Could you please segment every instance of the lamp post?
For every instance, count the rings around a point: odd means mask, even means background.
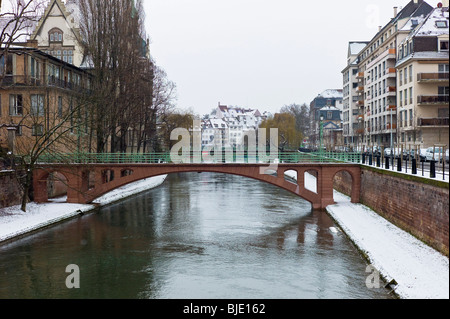
[[[320,150],[321,154],[323,150],[323,122],[324,118],[323,115],[320,115]]]

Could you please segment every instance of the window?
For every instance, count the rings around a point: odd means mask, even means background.
[[[438,69],[440,73],[443,72],[449,72],[449,64],[439,64]]]
[[[49,41],[50,43],[55,42],[62,42],[63,40],[63,32],[59,29],[51,29],[49,33]]]
[[[400,106],[403,106],[403,92],[401,91],[400,90],[399,95]]]
[[[38,124],[32,126],[32,136],[42,136],[44,132],[43,126],[44,125]]]
[[[408,70],[406,67],[404,70],[404,83],[406,84],[408,81]]]
[[[63,101],[61,96],[59,96],[58,99],[58,117],[61,118],[63,117]]]
[[[413,87],[409,88],[409,92],[410,104],[413,104],[413,88],[411,88]]]
[[[403,71],[399,71],[399,84],[400,86],[403,85]]]
[[[449,49],[449,41],[441,41],[439,42],[440,44],[440,48],[439,46],[440,51],[448,51]]]
[[[409,81],[412,82],[413,80],[413,67],[411,64],[409,67]]]
[[[329,111],[327,113],[327,119],[331,120],[333,117],[333,112]]]
[[[31,97],[31,115],[34,116],[44,116],[44,95],[40,95],[32,94]]]
[[[23,114],[23,96],[20,94],[14,94],[9,96],[11,97],[9,98],[10,102],[10,106],[9,108],[10,112],[10,116],[22,116]]]
[[[439,28],[447,28],[447,21],[436,21],[436,27]]]

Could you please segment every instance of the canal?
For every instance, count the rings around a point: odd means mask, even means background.
[[[366,272],[367,262],[325,212],[312,212],[309,203],[290,193],[268,184],[237,176],[208,173],[171,174],[162,186],[79,218],[65,222],[0,247],[0,298],[75,298],[228,299],[298,299],[328,299],[332,298],[359,299],[384,299],[392,297],[382,283],[381,288],[366,288],[366,278],[371,274]],[[73,274],[65,271],[68,265],[78,266],[80,289],[67,289],[66,279]]]

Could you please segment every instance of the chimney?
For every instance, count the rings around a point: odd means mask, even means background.
[[[379,33],[382,29],[382,26],[377,27],[379,28],[378,31]]]
[[[394,7],[394,19],[397,15],[398,13],[398,7]]]
[[[27,47],[36,48],[37,50],[38,46],[38,41],[36,40],[27,40]]]

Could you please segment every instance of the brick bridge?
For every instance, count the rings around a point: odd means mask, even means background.
[[[360,197],[361,169],[359,164],[343,163],[285,163],[276,165],[276,171],[268,171],[268,164],[246,164],[242,163],[218,164],[147,164],[143,163],[135,164],[117,164],[42,164],[33,172],[34,200],[38,203],[48,202],[47,182],[50,174],[56,172],[64,176],[67,187],[67,202],[85,204],[95,202],[95,199],[117,188],[146,178],[173,173],[192,172],[208,172],[223,173],[242,176],[269,183],[298,195],[312,204],[313,209],[324,209],[329,205],[335,203],[333,197],[333,179],[338,172],[345,171],[350,174],[352,182],[351,201],[358,204]],[[317,177],[316,192],[306,189],[304,180],[305,172],[309,172]],[[295,183],[286,180],[284,174],[288,171],[297,171],[297,182]]]

